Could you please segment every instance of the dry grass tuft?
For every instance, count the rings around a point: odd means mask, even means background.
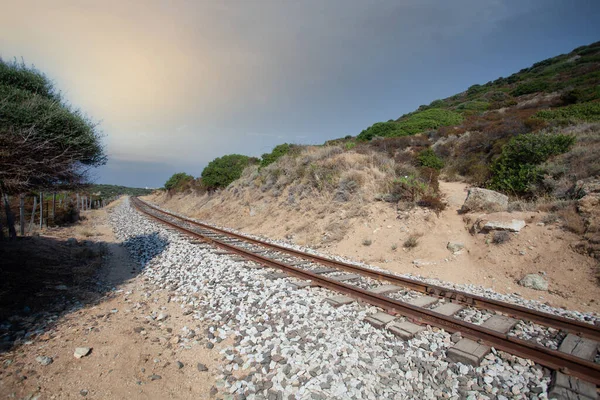
[[[562,224],[563,228],[571,232],[578,234],[585,234],[586,230],[585,222],[582,216],[576,211],[575,207],[572,207],[559,211],[558,214],[563,222]]]
[[[511,240],[511,236],[509,232],[505,231],[495,231],[492,237],[492,243],[498,245],[509,242]]]
[[[423,235],[421,234],[411,234],[404,242],[403,246],[405,247],[403,248],[411,249],[417,247],[419,243],[419,238]]]

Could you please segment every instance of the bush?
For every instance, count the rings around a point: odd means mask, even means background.
[[[544,80],[535,80],[518,85],[516,89],[511,93],[514,96],[519,96],[532,93],[543,92],[547,91],[550,87],[549,82]]]
[[[220,157],[213,160],[205,167],[201,175],[205,186],[210,189],[215,189],[227,187],[231,183],[240,177],[245,167],[257,160],[243,155],[235,154],[231,154]]]
[[[432,169],[440,170],[444,167],[444,163],[442,159],[438,157],[432,149],[429,148],[422,151],[418,154],[417,159],[420,165],[424,167],[434,168]]]
[[[580,103],[556,109],[539,111],[535,116],[546,120],[562,120],[566,121],[571,120],[578,120],[590,122],[595,122],[600,121],[600,102],[594,102],[590,103]]]
[[[416,234],[412,234],[406,239],[403,245],[405,248],[410,249],[417,247],[419,243],[419,238],[421,235]]]
[[[463,117],[458,113],[449,110],[437,108],[433,108],[422,111],[420,111],[405,115],[395,122],[379,122],[364,130],[357,136],[357,140],[366,141],[372,140],[375,137],[395,137],[412,135],[426,131],[436,129],[443,126],[456,125],[463,121]]]
[[[457,110],[464,111],[469,111],[482,112],[488,110],[490,107],[490,103],[485,101],[473,100],[475,101],[471,101],[459,104],[456,108]]]
[[[510,241],[511,237],[509,232],[505,231],[495,231],[492,238],[492,243],[497,244],[502,244],[507,242]]]
[[[263,154],[261,158],[260,167],[265,167],[273,163],[283,156],[289,153],[293,149],[293,145],[285,143],[275,147],[271,152],[272,153],[267,153]]]
[[[368,128],[362,131],[357,137],[358,140],[363,141],[369,141],[376,137],[387,137],[402,136],[406,134],[400,130],[400,126],[395,122],[379,122],[374,124]]]
[[[446,208],[446,204],[439,195],[425,195],[416,203],[421,207],[428,208],[434,211],[438,216]]]
[[[491,164],[492,179],[490,187],[496,190],[505,191],[517,194],[527,194],[530,190],[530,185],[539,183],[542,177],[542,172],[537,166],[552,156],[567,152],[575,142],[575,136],[559,134],[536,134],[532,133],[517,136],[511,139],[503,148],[500,157]]]
[[[400,131],[404,132],[404,135],[411,135],[429,130],[436,129],[443,126],[456,125],[462,122],[463,118],[460,114],[453,111],[443,109],[434,108],[423,111],[410,114],[397,121]]]
[[[372,244],[372,240],[368,239],[364,239],[362,242],[363,245],[366,246],[370,246]]]
[[[165,189],[170,190],[180,191],[184,185],[192,181],[194,177],[183,172],[173,174],[169,179],[168,179],[164,185]]]

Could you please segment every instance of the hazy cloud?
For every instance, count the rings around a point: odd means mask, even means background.
[[[232,152],[258,156],[281,142],[321,143],[329,139],[357,133],[373,122],[394,118],[424,103],[459,92],[474,83],[484,82],[513,72],[541,59],[599,39],[600,3],[550,0],[441,1],[411,0],[308,0],[200,1],[196,2],[130,1],[91,2],[56,0],[51,2],[25,1],[4,3],[0,17],[0,51],[3,58],[22,57],[48,74],[65,93],[66,97],[93,117],[101,120],[111,161],[98,174],[103,183],[116,179],[134,186],[148,181],[160,186],[164,177],[183,169],[197,175],[212,158]],[[119,177],[117,168],[130,168]]]

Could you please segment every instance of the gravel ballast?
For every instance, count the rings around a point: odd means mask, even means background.
[[[287,286],[291,279],[264,279],[262,270],[243,267],[246,263],[232,260],[231,256],[214,254],[210,249],[189,243],[189,239],[166,229],[135,211],[126,197],[109,215],[116,234],[142,269],[142,274],[159,287],[175,291],[178,296],[172,300],[193,311],[194,318],[207,322],[211,326],[205,334],[212,344],[232,337],[234,344],[222,350],[226,362],[217,385],[219,394],[226,398],[271,399],[306,398],[310,399],[343,398],[370,399],[439,398],[506,399],[511,398],[546,399],[549,380],[549,371],[526,360],[493,350],[478,368],[446,361],[446,350],[453,344],[447,332],[431,327],[406,343],[385,330],[380,330],[363,321],[365,317],[381,310],[358,302],[336,308],[323,301],[337,293],[321,288],[309,288],[296,291]],[[557,309],[509,295],[513,302],[576,319],[597,322],[597,316]],[[506,301],[506,296],[473,286],[461,286],[435,281],[436,284]],[[276,242],[289,247],[318,254],[308,249]]]

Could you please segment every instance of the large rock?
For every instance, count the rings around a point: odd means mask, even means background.
[[[523,278],[519,281],[519,285],[541,291],[548,291],[548,281],[542,276],[538,274],[529,274]]]
[[[508,208],[508,196],[502,194],[494,191],[480,188],[470,188],[467,197],[461,209],[461,212],[481,211],[486,212],[495,212],[506,211]]]
[[[522,228],[526,226],[525,221],[521,220],[513,219],[509,221],[486,221],[481,230],[482,231],[486,232],[494,230],[506,231],[515,232],[519,232]]]

